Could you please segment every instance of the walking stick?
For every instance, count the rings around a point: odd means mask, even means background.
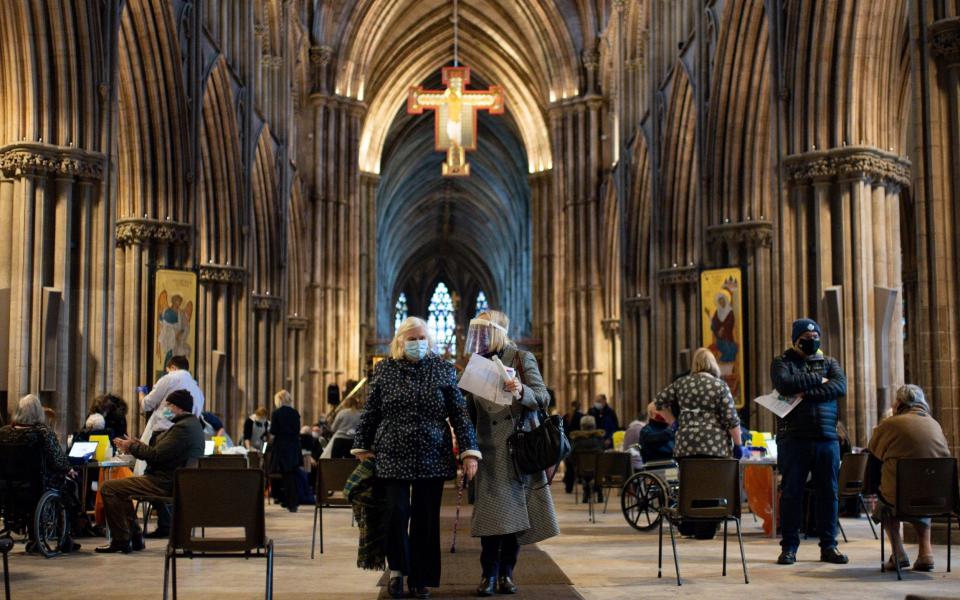
[[[463,492],[466,487],[467,482],[465,474],[463,472],[457,485],[457,501],[454,526],[453,527],[452,545],[450,550],[451,554],[456,552],[456,538],[460,515],[460,510],[463,496]]]

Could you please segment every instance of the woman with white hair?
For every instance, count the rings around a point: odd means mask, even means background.
[[[910,561],[904,548],[900,531],[900,522],[890,517],[884,506],[890,507],[895,501],[897,485],[896,476],[898,460],[902,458],[927,458],[950,457],[951,453],[940,424],[932,417],[922,389],[914,384],[907,384],[898,389],[893,407],[893,416],[883,420],[875,429],[867,447],[871,455],[882,462],[878,508],[874,518],[878,521],[882,518],[893,550],[885,568],[896,571],[895,560],[899,560],[901,568],[910,566]],[[918,538],[918,557],[912,568],[918,571],[930,571],[934,568],[930,519],[917,519],[911,521]]]
[[[274,404],[276,408],[270,420],[270,432],[272,436],[271,457],[271,470],[281,474],[284,483],[283,496],[281,504],[294,513],[298,511],[299,499],[297,480],[299,470],[302,464],[302,456],[300,438],[301,417],[297,410],[293,408],[293,398],[289,391],[284,389],[277,392],[274,397]]]
[[[430,598],[429,587],[439,587],[441,566],[439,515],[444,482],[457,476],[450,427],[455,433],[466,476],[471,479],[476,472],[480,453],[477,448],[475,431],[468,417],[463,397],[457,385],[455,368],[431,351],[434,345],[423,319],[409,317],[400,324],[392,341],[390,357],[378,364],[371,380],[370,391],[356,431],[352,453],[362,460],[374,458],[377,477],[381,480],[386,494],[387,560],[390,572],[388,591],[393,598],[405,597],[403,579],[405,575],[411,595],[418,598]]]
[[[515,369],[514,377],[504,382],[503,390],[514,393],[512,403],[504,405],[471,394],[467,395],[468,408],[476,426],[479,446],[485,458],[478,471],[471,535],[480,538],[482,550],[480,558],[482,575],[477,591],[478,596],[490,596],[498,593],[513,594],[518,590],[511,577],[518,559],[521,545],[536,543],[557,535],[559,530],[551,493],[545,474],[518,476],[508,449],[508,439],[518,425],[527,430],[536,425],[537,413],[548,408],[550,397],[533,354],[517,348],[509,337],[509,318],[501,311],[487,310],[479,314],[470,323],[466,345],[467,351],[491,359],[498,358],[506,367]]]
[[[68,459],[54,431],[47,426],[43,407],[38,397],[33,394],[28,394],[20,399],[13,419],[10,424],[0,428],[0,448],[12,445],[25,445],[36,448],[45,455],[45,471],[44,484],[47,488],[60,490],[71,516],[80,510],[76,484],[70,477],[75,476]],[[68,530],[67,540],[59,548],[64,552],[78,550],[81,546],[73,542]],[[36,547],[36,542],[32,539],[27,545],[27,551],[31,553]]]

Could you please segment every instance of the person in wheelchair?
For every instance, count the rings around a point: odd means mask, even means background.
[[[0,428],[0,451],[15,460],[19,458],[7,453],[14,452],[13,447],[28,448],[43,454],[43,471],[39,474],[43,490],[57,490],[68,519],[64,526],[64,535],[59,541],[59,552],[79,551],[80,545],[73,541],[68,523],[81,512],[75,473],[55,433],[47,426],[43,407],[37,395],[29,394],[20,399],[12,423]],[[28,527],[33,518],[25,513],[34,513],[40,497],[29,502],[30,507],[4,506],[4,521],[5,529],[27,530],[29,534],[26,551],[31,552],[41,550],[34,528]],[[22,527],[12,513],[24,513],[25,517]]]

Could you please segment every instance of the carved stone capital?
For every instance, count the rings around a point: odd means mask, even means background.
[[[308,329],[309,320],[303,317],[295,316],[288,315],[287,320],[287,325],[288,329],[295,330],[304,330]]]
[[[674,266],[670,268],[661,269],[658,273],[659,282],[664,285],[696,284],[699,280],[699,268],[695,265],[689,265],[687,266]]]
[[[708,243],[712,245],[718,245],[722,244],[728,247],[735,247],[745,243],[751,249],[772,247],[774,229],[772,223],[765,221],[754,221],[750,220],[709,226],[707,232]]]
[[[282,305],[282,298],[268,294],[251,294],[251,303],[254,310],[261,311],[279,311]]]
[[[261,57],[261,64],[264,68],[275,69],[279,69],[281,66],[283,61],[283,57],[278,55],[263,54]]]
[[[815,151],[784,157],[784,173],[788,186],[840,181],[861,180],[877,183],[890,188],[897,189],[910,184],[911,166],[909,161],[903,157],[869,146],[847,146],[823,151]]]
[[[116,222],[116,238],[118,246],[137,245],[145,245],[152,242],[163,243],[177,246],[189,244],[192,228],[191,224],[169,220],[163,221],[155,219],[141,218],[143,219],[121,219]]]
[[[960,66],[960,18],[951,18],[938,21],[930,25],[928,31],[928,37],[932,55],[948,66]]]
[[[609,337],[615,336],[619,334],[621,327],[620,328],[621,323],[619,318],[612,318],[610,319],[603,319],[601,323],[604,333]]]
[[[600,53],[595,50],[583,50],[581,53],[581,60],[584,68],[590,71],[595,71],[599,65],[600,57]]]
[[[637,296],[629,297],[624,300],[624,303],[627,310],[633,309],[640,313],[645,313],[650,311],[652,304],[651,296],[643,296],[639,295]]]
[[[319,67],[324,67],[332,60],[334,53],[333,47],[324,45],[322,46],[314,46],[309,49],[309,58],[311,63]]]
[[[54,175],[101,181],[103,174],[103,166],[104,158],[102,154],[70,147],[57,146],[38,142],[22,142],[0,147],[0,171],[11,177],[23,175]]]
[[[246,275],[246,270],[242,267],[212,263],[201,264],[199,271],[199,278],[201,282],[210,284],[219,283],[234,285],[243,285]]]

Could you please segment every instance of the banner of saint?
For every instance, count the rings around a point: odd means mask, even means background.
[[[702,328],[704,345],[713,352],[719,364],[722,378],[730,389],[738,409],[744,406],[742,342],[742,330],[741,271],[737,268],[707,270],[701,273],[701,302],[703,307]]]
[[[410,87],[408,95],[407,110],[408,114],[422,114],[425,109],[435,110],[435,150],[446,152],[446,159],[442,166],[442,176],[470,176],[470,165],[466,161],[466,151],[476,150],[477,132],[477,110],[486,109],[492,114],[504,113],[505,97],[503,90],[498,86],[492,86],[487,90],[466,90],[466,85],[470,83],[470,68],[465,66],[442,67],[442,83],[447,86],[445,90],[425,90],[420,86]]]
[[[193,317],[197,299],[197,277],[195,273],[188,271],[161,269],[156,272],[155,287],[156,294],[155,305],[156,316],[154,338],[155,342],[153,368],[158,376],[163,374],[166,363],[172,355],[184,356],[188,359],[191,371],[195,368],[195,330]]]

